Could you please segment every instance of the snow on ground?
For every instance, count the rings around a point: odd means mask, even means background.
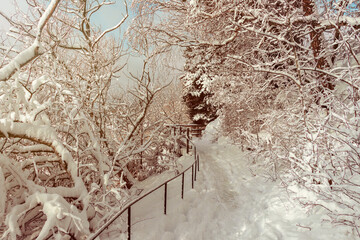
[[[191,189],[191,171],[185,175],[185,198],[181,201],[181,177],[168,185],[168,214],[163,216],[163,198],[164,190],[160,189],[156,192],[133,206],[132,229],[132,239],[142,240],[146,239],[167,240],[238,240],[274,240],[278,239],[291,240],[303,239],[308,240],[345,240],[356,239],[347,227],[335,227],[321,220],[326,216],[322,209],[303,209],[295,202],[289,200],[285,190],[279,186],[279,184],[251,174],[247,167],[246,154],[237,148],[223,141],[213,143],[205,139],[197,141],[201,164],[197,182],[195,182],[195,189]],[[120,234],[118,230],[102,235],[101,239],[126,239],[126,234]],[[182,161],[187,164],[192,157],[183,157]]]

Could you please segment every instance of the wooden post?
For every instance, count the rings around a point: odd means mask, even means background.
[[[143,126],[142,124],[140,129],[141,135],[141,140],[140,138],[141,144],[140,142],[141,146],[144,144],[144,139],[143,141],[144,135],[143,130]],[[143,160],[143,153],[141,150],[140,155],[140,168],[142,168]]]
[[[182,174],[182,187],[181,194],[181,198],[184,199],[184,171]]]
[[[197,169],[199,172],[200,160],[199,155],[197,155],[197,165],[198,165]]]
[[[194,162],[195,167],[194,176],[194,181],[198,180],[197,179],[197,161]]]
[[[165,186],[164,197],[164,213],[166,216],[167,212],[167,183],[165,183],[164,188]]]
[[[131,206],[129,206],[128,209],[128,240],[131,240]]]
[[[186,135],[187,135],[186,146],[186,151],[188,155],[189,152],[189,128],[187,128]]]
[[[194,163],[192,166],[192,188],[194,188]]]

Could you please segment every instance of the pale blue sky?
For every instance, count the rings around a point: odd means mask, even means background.
[[[103,31],[116,25],[117,25],[122,18],[125,13],[125,9],[124,0],[113,0],[114,4],[105,6],[95,14],[92,17],[92,23],[100,26]],[[126,70],[131,72],[136,75],[140,74],[142,69],[143,62],[141,57],[128,57],[127,63]],[[0,0],[0,10],[9,16],[11,16],[15,9],[12,3],[14,0]],[[128,0],[129,17],[121,28],[121,35],[125,33],[127,29],[130,25],[134,15],[131,11],[130,4],[131,6],[131,0]],[[8,31],[10,26],[2,16],[0,16],[0,31]],[[17,3],[26,10],[28,6],[27,5],[25,0],[16,0]],[[110,33],[117,37],[119,37],[120,30],[116,30]],[[125,75],[121,74],[121,79],[125,80]]]
[[[14,10],[14,6],[11,4],[11,0],[0,0],[1,1],[0,10],[6,14],[11,15],[11,14]],[[6,20],[1,16],[0,17],[0,30],[3,31],[7,31],[9,28],[10,27]]]
[[[115,25],[122,19],[125,12],[125,6],[123,0],[113,0],[114,4],[105,6],[99,11],[93,15],[92,19],[94,24],[100,25],[103,30],[111,27]],[[0,10],[9,16],[10,16],[14,13],[15,9],[14,5],[12,4],[13,0],[0,0],[1,4],[0,6]],[[0,15],[0,30],[9,30],[9,25],[5,19]],[[17,4],[25,10],[27,9],[27,5],[25,0],[16,0]],[[123,33],[125,30],[127,28],[131,21],[130,17],[129,17],[123,28]],[[130,15],[130,6],[131,2],[128,2],[129,13]]]
[[[124,0],[113,0],[115,4],[103,6],[97,13],[93,14],[92,19],[92,23],[100,26],[103,31],[114,26],[118,24],[126,13],[125,9]],[[15,8],[13,4],[13,0],[0,0],[1,5],[0,6],[0,10],[7,15],[10,16],[15,12]],[[128,1],[129,18],[126,21],[121,28],[121,33],[124,34],[131,22],[131,18],[135,15],[131,13],[130,6],[132,2]],[[141,59],[131,58],[129,64],[132,71],[136,72],[137,67],[139,64],[142,65]],[[8,32],[10,26],[6,20],[0,15],[0,31]],[[28,8],[28,6],[25,1],[25,0],[16,0],[16,2],[25,12]],[[120,30],[118,29],[109,34],[112,34],[117,37],[119,36]]]
[[[108,6],[104,6],[99,12],[94,14],[93,17],[93,23],[97,24],[101,26],[103,30],[111,27],[115,25],[122,19],[125,14],[125,8],[124,1],[122,0],[112,0],[116,3]],[[127,20],[127,23],[125,23],[125,27],[127,27],[131,21],[130,16]],[[130,4],[132,3],[128,3],[129,15],[130,13]]]

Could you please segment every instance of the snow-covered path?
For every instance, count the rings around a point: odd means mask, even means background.
[[[323,214],[323,210],[317,209],[318,212],[306,213],[304,209],[289,200],[284,189],[279,187],[278,183],[270,181],[258,176],[254,176],[247,167],[246,154],[242,152],[236,147],[225,143],[226,142],[213,144],[205,140],[198,142],[198,148],[201,154],[204,167],[204,186],[207,188],[213,188],[213,195],[216,197],[208,199],[208,205],[218,206],[215,211],[221,211],[221,216],[210,220],[210,223],[220,226],[212,234],[202,239],[237,239],[248,240],[303,239],[323,240],[355,239],[347,234],[347,228],[341,228],[335,229],[329,224],[323,224],[320,218]],[[206,228],[202,230],[206,233]]]
[[[313,210],[307,213],[295,203],[288,200],[285,190],[279,187],[277,183],[252,175],[247,166],[246,155],[236,147],[225,143],[212,143],[205,140],[196,142],[201,158],[200,172],[198,174],[198,180],[195,184],[195,189],[191,189],[191,185],[189,181],[191,171],[186,175],[185,198],[181,200],[179,191],[181,184],[180,179],[173,182],[169,185],[168,215],[162,215],[163,194],[161,190],[134,208],[134,218],[132,228],[132,239],[142,240],[146,239],[163,240],[275,240],[279,239],[290,240],[304,239],[309,240],[345,240],[356,239],[349,234],[347,228],[343,227],[333,228],[329,223],[322,223],[321,219],[324,215],[321,209]]]
[[[218,205],[224,213],[224,222],[221,218],[212,220],[222,222],[224,226],[220,230],[221,236],[217,232],[209,238],[213,239],[289,239],[289,233],[294,231],[297,227],[287,223],[282,214],[289,206],[289,202],[286,206],[278,194],[280,189],[273,190],[277,186],[271,182],[267,182],[263,179],[252,175],[246,165],[246,155],[234,146],[227,145],[211,144],[207,142],[199,142],[198,145],[205,166],[205,174],[206,185],[210,182],[210,186],[214,186],[214,194],[217,199],[214,205]],[[293,235],[294,239],[300,239]],[[278,207],[280,211],[276,211]]]

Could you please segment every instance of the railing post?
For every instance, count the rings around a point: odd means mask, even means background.
[[[128,240],[131,240],[131,206],[129,206],[128,209]]]
[[[198,167],[198,171],[201,171],[199,169],[200,163],[200,159],[199,154],[197,158]]]
[[[165,186],[164,197],[164,213],[166,216],[167,212],[167,183],[165,183],[164,188]]]
[[[197,179],[197,161],[194,162],[195,167],[194,172],[194,181],[198,180]]]
[[[187,137],[186,144],[186,151],[188,155],[189,151],[189,128],[187,128],[187,132],[186,133]]]
[[[182,187],[181,194],[181,198],[184,199],[184,171],[182,174]]]
[[[194,163],[192,166],[192,188],[194,188]]]

